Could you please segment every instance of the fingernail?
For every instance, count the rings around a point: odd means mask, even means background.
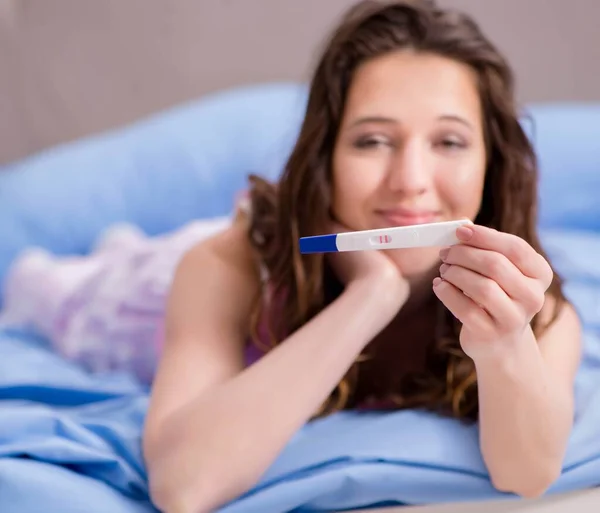
[[[457,229],[457,236],[460,240],[467,241],[473,236],[473,229],[469,227],[465,226],[462,226]]]
[[[433,280],[433,287],[436,287],[441,284],[443,280],[441,278],[437,277]]]
[[[450,248],[443,248],[439,253],[440,258],[443,260],[445,260],[449,254]]]
[[[443,276],[446,271],[447,271],[450,266],[446,264],[442,264],[440,267],[440,275]]]

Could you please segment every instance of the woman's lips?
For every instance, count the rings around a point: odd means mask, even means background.
[[[429,223],[436,222],[440,217],[438,212],[433,211],[398,209],[392,210],[382,210],[378,211],[379,216],[381,216],[385,223],[389,226],[405,226]]]

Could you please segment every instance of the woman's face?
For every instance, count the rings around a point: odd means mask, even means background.
[[[347,97],[345,110],[333,155],[333,216],[352,231],[469,218],[473,220],[479,211],[485,175],[486,157],[481,108],[475,74],[467,66],[437,55],[409,52],[397,52],[366,62],[356,72]],[[399,267],[404,276],[418,278],[439,264],[439,247],[387,251],[389,255]]]

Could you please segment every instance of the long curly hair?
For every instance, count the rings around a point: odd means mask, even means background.
[[[254,342],[260,346],[259,325],[266,319],[271,347],[282,342],[286,336],[310,320],[340,293],[340,286],[332,280],[332,274],[323,255],[300,255],[298,243],[300,237],[318,234],[326,226],[331,204],[332,176],[331,170],[332,154],[343,113],[345,101],[355,70],[364,62],[388,53],[406,49],[443,56],[468,65],[476,73],[484,118],[487,163],[482,202],[475,223],[519,236],[544,255],[536,231],[537,187],[537,165],[534,151],[519,121],[515,99],[513,74],[507,62],[470,17],[460,12],[438,8],[432,0],[383,1],[367,0],[359,3],[349,10],[327,43],[312,79],[305,116],[298,138],[279,182],[272,184],[256,176],[250,176],[250,198],[252,209],[249,237],[269,275],[269,295],[265,291],[257,300],[251,325]],[[440,313],[439,333],[427,356],[427,371],[406,376],[400,390],[389,390],[388,396],[401,408],[425,408],[467,420],[476,420],[478,415],[477,379],[473,361],[463,352],[459,344],[460,324],[439,302]],[[316,415],[325,415],[349,406],[359,376],[360,355]],[[564,301],[560,278],[556,275],[548,292],[555,300],[554,320]],[[537,316],[531,322],[536,335],[543,329]],[[269,299],[277,298],[277,315],[273,315]]]

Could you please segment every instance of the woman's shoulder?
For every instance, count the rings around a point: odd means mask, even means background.
[[[540,333],[543,333],[556,327],[565,325],[569,326],[572,335],[580,336],[582,327],[581,319],[574,305],[565,297],[561,294],[553,293],[553,291],[547,291],[545,295],[545,301],[543,306],[537,316],[536,315]]]
[[[260,273],[256,268],[247,233],[246,224],[243,219],[233,220],[229,226],[207,239],[198,242],[183,255],[174,273],[166,310],[167,326],[175,338],[190,338],[190,333],[194,334],[192,338],[198,339],[196,334],[205,331],[208,324],[221,331],[233,330],[242,338],[246,336],[246,330],[251,317],[257,296],[261,290]]]
[[[256,268],[256,258],[250,240],[248,219],[244,215],[236,214],[231,223],[222,230],[206,239],[198,242],[184,255],[181,263],[182,267],[197,269],[199,267],[205,268],[209,273],[211,267],[218,266],[222,269],[227,269],[240,272],[252,279],[258,278],[259,274]]]
[[[269,275],[260,250],[264,241],[260,238],[263,233],[261,220],[264,208],[259,204],[258,213],[255,203],[260,202],[264,195],[252,188],[239,193],[235,200],[235,208],[231,218],[231,223],[221,230],[207,238],[199,241],[187,251],[180,263],[178,274],[193,275],[197,277],[199,273],[223,272],[232,273],[246,277],[250,287],[254,290],[261,284],[266,284]],[[259,188],[266,186],[260,182]]]

